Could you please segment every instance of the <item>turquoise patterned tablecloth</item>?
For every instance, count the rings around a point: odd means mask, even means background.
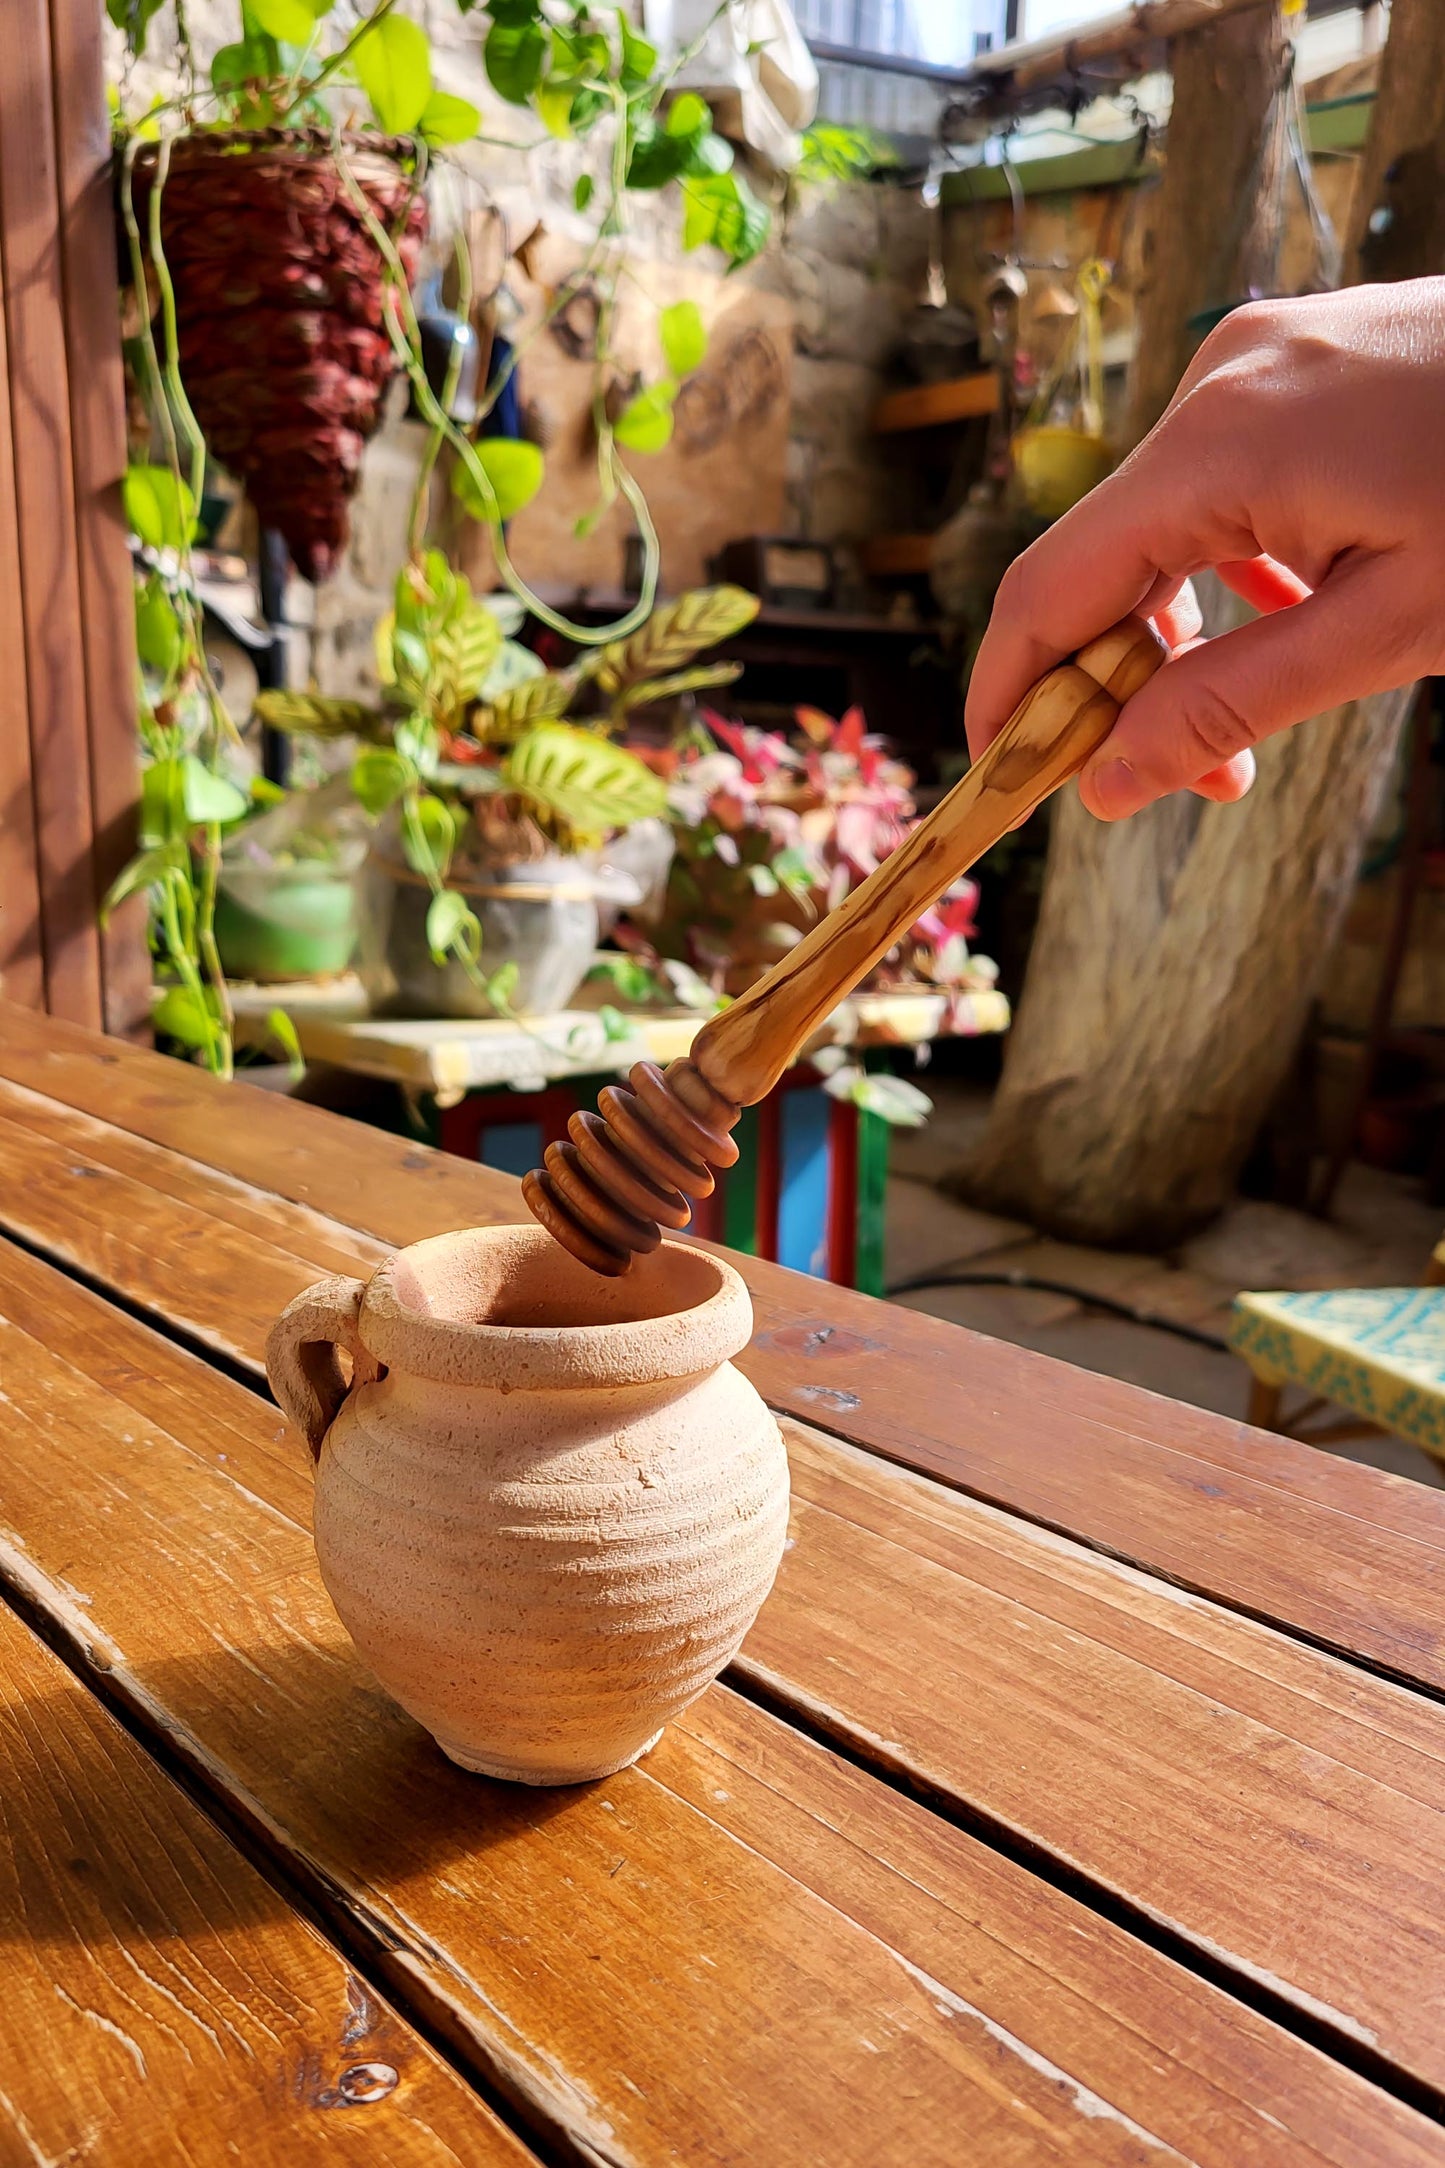
[[[1240,1294],[1235,1303],[1229,1341],[1259,1378],[1273,1385],[1298,1385],[1445,1457],[1445,1286]]]

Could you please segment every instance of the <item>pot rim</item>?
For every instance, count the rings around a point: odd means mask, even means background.
[[[335,159],[333,132],[317,125],[292,128],[276,124],[253,128],[238,126],[179,133],[171,141],[170,162],[204,162],[240,156],[287,156],[290,163]],[[354,166],[356,153],[376,157],[404,170],[417,164],[417,146],[414,137],[388,134],[378,127],[357,130],[345,137],[348,159]],[[159,144],[146,143],[137,152],[134,162],[149,178],[159,161]]]
[[[745,1347],[754,1326],[750,1296],[742,1276],[726,1260],[687,1242],[666,1241],[622,1280],[603,1280],[568,1255],[542,1227],[516,1224],[466,1229],[416,1242],[381,1263],[367,1285],[360,1309],[359,1336],[368,1352],[394,1372],[448,1386],[480,1386],[502,1391],[614,1389],[684,1379],[714,1371]],[[560,1324],[488,1323],[428,1310],[428,1278],[461,1269],[479,1253],[494,1253],[497,1268],[549,1265],[561,1307],[627,1308],[654,1281],[659,1295],[677,1284],[679,1265],[699,1283],[699,1300],[649,1315]]]

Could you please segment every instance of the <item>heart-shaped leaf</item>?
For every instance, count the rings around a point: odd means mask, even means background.
[[[250,800],[237,786],[212,771],[196,755],[187,755],[182,764],[183,805],[187,819],[197,825],[227,825],[245,816],[250,810]]]
[[[222,93],[239,91],[247,83],[264,83],[275,78],[280,71],[280,60],[275,40],[258,30],[238,41],[219,48],[211,63],[211,79],[213,88]]]
[[[138,592],[136,600],[136,642],[140,661],[163,679],[169,679],[180,662],[184,644],[180,625],[172,600],[158,581],[153,580]]]
[[[190,1048],[208,1047],[222,1035],[218,1016],[210,1012],[209,1003],[214,997],[208,995],[208,1006],[198,1005],[190,991],[182,987],[171,987],[152,1009],[152,1025],[158,1036],[175,1040]]]
[[[695,371],[706,357],[708,336],[699,307],[693,300],[683,300],[662,309],[659,320],[659,334],[668,369],[672,376],[682,378]]]
[[[433,89],[429,41],[419,26],[398,15],[389,15],[374,24],[357,42],[352,55],[356,76],[382,128],[390,134],[406,134],[416,129],[431,97]]]
[[[730,258],[734,267],[749,261],[759,253],[768,237],[770,214],[734,172],[729,172],[702,179],[685,178],[683,182],[684,204],[683,246],[689,250],[702,245],[714,245]]]
[[[460,893],[445,890],[433,897],[428,909],[426,924],[427,942],[434,962],[441,965],[450,951],[459,944],[464,954],[474,961],[480,953],[482,936],[480,923]]]
[[[131,52],[138,57],[143,53],[149,22],[163,4],[163,0],[106,0],[106,11],[111,22],[125,33],[126,41]]]
[[[526,441],[503,438],[483,438],[473,448],[492,489],[490,501],[477,482],[468,464],[460,462],[454,472],[453,492],[466,511],[478,520],[507,522],[533,500],[542,484],[546,465],[540,448]]]
[[[676,385],[666,384],[649,388],[636,395],[624,408],[614,424],[614,435],[618,444],[639,453],[654,454],[663,450],[672,438],[674,424],[673,401]]]
[[[353,763],[350,778],[352,792],[365,811],[375,817],[386,811],[407,788],[412,779],[411,765],[389,748],[369,748],[361,753]]]
[[[629,90],[639,88],[650,80],[657,66],[659,56],[657,47],[638,34],[623,16],[620,20],[622,43],[622,62],[620,78],[623,87]]]
[[[444,879],[454,850],[457,836],[457,820],[449,806],[441,798],[428,794],[407,809],[403,825],[403,850],[409,864],[418,874]]]
[[[494,88],[508,102],[524,105],[540,83],[549,48],[547,36],[534,20],[517,23],[494,20],[487,37],[484,54],[487,75]]]
[[[675,137],[692,137],[712,128],[711,109],[703,98],[692,92],[685,92],[673,101],[664,124],[666,133]]]
[[[481,120],[480,110],[468,100],[440,91],[433,91],[420,115],[419,130],[429,145],[440,146],[469,140],[477,133]]]
[[[196,524],[195,500],[188,485],[165,468],[149,465],[129,466],[123,482],[124,509],[130,526],[140,540],[151,547],[181,551],[193,537]]]
[[[246,0],[246,11],[260,28],[274,38],[302,47],[309,43],[315,28],[316,12],[309,4],[309,0]]]

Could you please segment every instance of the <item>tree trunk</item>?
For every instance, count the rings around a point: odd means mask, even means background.
[[[1056,800],[1048,872],[1024,995],[986,1137],[961,1183],[972,1198],[1071,1240],[1166,1248],[1204,1224],[1225,1205],[1252,1141],[1289,1069],[1319,976],[1350,898],[1363,843],[1389,773],[1409,691],[1346,706],[1261,746],[1255,789],[1236,807],[1180,796],[1114,828],[1092,820],[1072,792]],[[1210,579],[1201,581],[1212,631],[1242,620],[1247,612]]]
[[[1255,787],[1242,805],[1219,807],[1181,796],[1114,827],[1093,822],[1071,790],[1056,800],[1044,895],[1022,1002],[986,1133],[955,1183],[968,1197],[1071,1239],[1167,1247],[1202,1225],[1226,1203],[1253,1138],[1290,1066],[1307,1010],[1356,879],[1365,838],[1389,775],[1410,693],[1405,690],[1346,706],[1263,745]],[[1177,43],[1176,94],[1155,252],[1162,278],[1146,304],[1132,411],[1143,425],[1164,402],[1189,354],[1183,319],[1204,297],[1179,266],[1204,198],[1213,199],[1216,173],[1261,172],[1265,120],[1259,100],[1220,102],[1226,64],[1205,54],[1259,19],[1246,15]],[[1386,67],[1373,128],[1386,144],[1401,141],[1397,102],[1418,103],[1418,86],[1403,81],[1388,101],[1387,82],[1421,65],[1417,51],[1408,71]],[[1205,613],[1214,632],[1248,614],[1210,580]],[[1438,0],[1397,0],[1390,41],[1404,25],[1437,13]],[[1237,136],[1242,115],[1256,142],[1247,155]],[[1237,224],[1241,249],[1249,247],[1249,220]],[[1215,136],[1196,123],[1207,106]],[[1157,369],[1151,339],[1169,358]]]
[[[1127,441],[1138,443],[1164,413],[1194,349],[1189,318],[1238,298],[1246,291],[1277,188],[1278,137],[1269,125],[1273,102],[1283,76],[1288,49],[1277,5],[1262,6],[1176,39],[1171,49],[1173,96],[1165,168],[1139,296],[1137,349],[1130,389]]]
[[[1393,0],[1388,41],[1382,60],[1375,114],[1356,193],[1347,280],[1385,281],[1445,272],[1445,9],[1440,0]]]

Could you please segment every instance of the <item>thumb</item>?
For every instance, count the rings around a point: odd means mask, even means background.
[[[1193,646],[1167,663],[1122,709],[1112,731],[1080,776],[1081,798],[1101,820],[1122,819],[1171,792],[1223,775],[1236,778],[1235,788],[1207,790],[1209,796],[1239,796],[1248,783],[1250,749],[1258,742],[1342,702],[1406,683],[1426,665],[1417,657],[1418,635],[1401,609],[1397,576],[1379,559],[1345,561],[1313,594],[1276,614]]]

